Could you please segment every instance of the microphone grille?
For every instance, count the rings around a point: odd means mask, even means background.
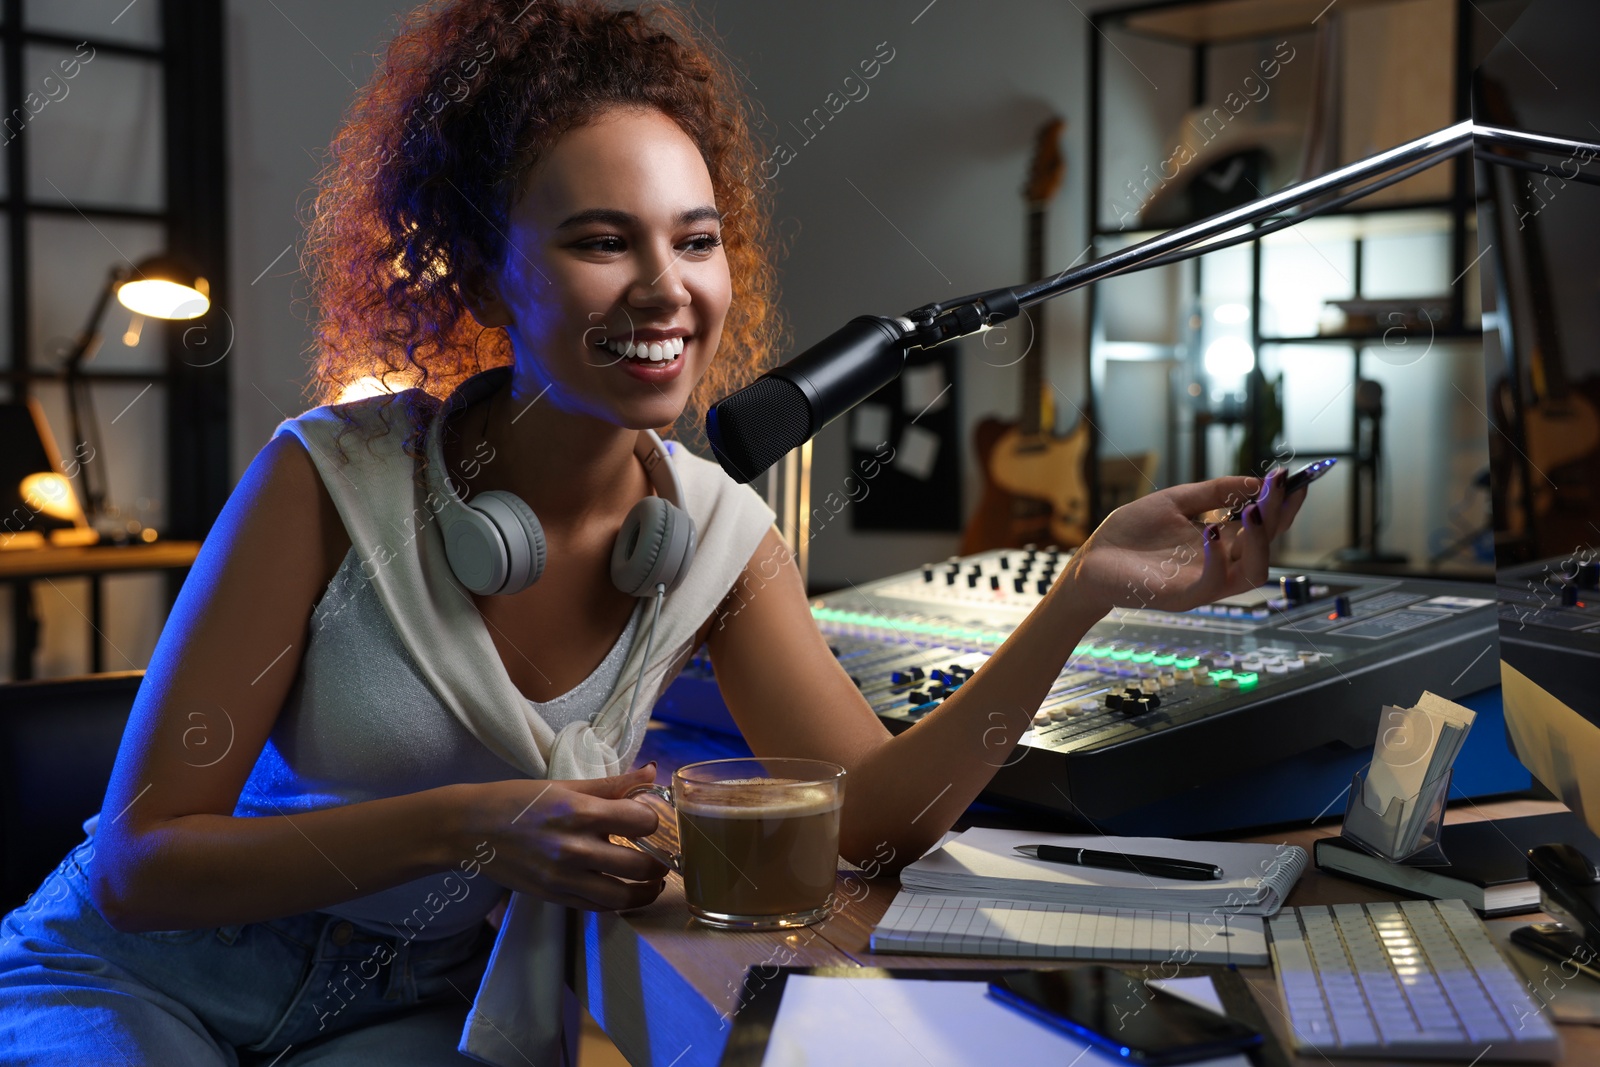
[[[764,376],[718,402],[707,413],[707,434],[714,454],[725,471],[738,482],[748,483],[793,449],[799,446],[812,436],[812,418],[810,406],[803,392],[786,378]]]

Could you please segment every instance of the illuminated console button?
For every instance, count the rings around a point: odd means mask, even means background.
[[[1171,677],[1180,682],[1184,682],[1191,681],[1194,677],[1194,672],[1189,669],[1179,669],[1174,671]]]
[[[1236,677],[1230,675],[1227,677],[1221,677],[1217,678],[1217,684],[1219,688],[1227,690],[1236,690],[1240,688],[1240,684]]]
[[[1142,664],[1151,663],[1154,657],[1154,652],[1147,651],[1136,651],[1130,657],[1133,662]]]
[[[1152,659],[1152,663],[1159,667],[1170,667],[1175,664],[1177,657],[1172,654],[1166,654],[1164,655],[1155,655]]]
[[[1257,673],[1253,672],[1235,672],[1231,680],[1240,688],[1249,688],[1257,684],[1259,677]]]
[[[1199,664],[1199,658],[1192,656],[1180,656],[1175,659],[1174,666],[1180,670],[1191,670]]]

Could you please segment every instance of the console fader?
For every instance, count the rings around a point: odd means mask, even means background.
[[[1384,704],[1412,704],[1425,688],[1452,698],[1499,684],[1493,589],[1471,584],[1273,570],[1273,584],[1186,612],[1117,608],[1077,644],[1015,751],[997,728],[992,759],[998,768],[987,797],[1049,809],[1083,822],[1110,818],[1218,779],[1239,776],[1323,746],[1349,751],[1372,746]],[[896,732],[911,727],[967,682],[1048,591],[1068,555],[1051,550],[999,550],[934,564],[813,600],[812,613],[838,659],[882,721]],[[706,661],[698,656],[664,697],[657,715],[711,725],[728,725]]]

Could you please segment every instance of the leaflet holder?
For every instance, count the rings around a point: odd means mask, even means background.
[[[1381,815],[1369,807],[1365,799],[1367,767],[1353,777],[1340,836],[1367,852],[1389,861],[1415,866],[1442,866],[1448,864],[1441,842],[1441,828],[1452,776],[1449,768],[1438,777],[1423,784],[1417,795],[1410,797],[1393,797]]]

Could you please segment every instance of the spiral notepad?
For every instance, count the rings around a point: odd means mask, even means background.
[[[1092,907],[922,894],[901,890],[870,938],[873,952],[944,955],[1208,963],[1265,966],[1270,960],[1262,918],[1219,909],[1209,912],[1167,912],[1105,907]]]
[[[1308,853],[1299,846],[1092,835],[1065,835],[974,827],[952,838],[900,872],[901,887],[914,892],[1088,907],[1136,908],[1172,912],[1200,912],[1221,908],[1237,915],[1272,915],[1308,865]],[[1222,867],[1223,877],[1217,880],[1188,881],[1039,860],[1015,853],[1014,845],[1047,844],[1156,857],[1201,861]]]

